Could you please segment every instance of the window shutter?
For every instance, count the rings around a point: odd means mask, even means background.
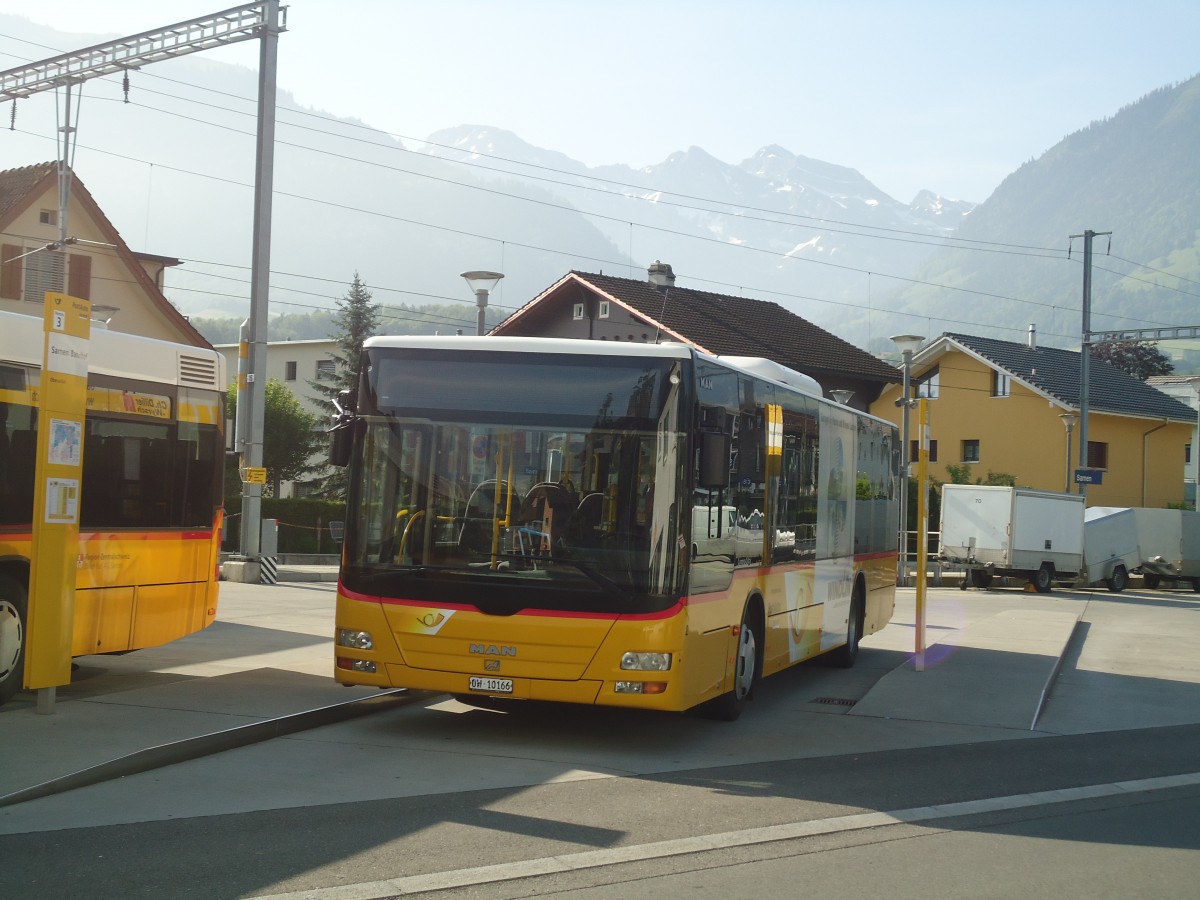
[[[0,298],[18,300],[22,299],[23,275],[23,260],[15,259],[23,253],[22,246],[5,244],[0,249]]]
[[[69,254],[68,294],[74,297],[90,300],[91,269],[91,256],[84,254]]]

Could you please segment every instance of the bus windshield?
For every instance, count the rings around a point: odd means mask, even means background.
[[[352,517],[347,529],[342,581],[350,590],[405,599],[467,604],[500,615],[531,608],[613,612],[641,612],[665,608],[678,599],[687,558],[682,555],[680,503],[685,441],[680,420],[680,359],[551,356],[535,353],[455,352],[452,365],[440,350],[373,347],[360,393],[361,455],[352,470]]]

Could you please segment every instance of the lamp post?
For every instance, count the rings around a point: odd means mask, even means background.
[[[487,271],[468,271],[461,274],[476,297],[477,309],[477,335],[485,335],[485,314],[490,291],[494,289],[498,282],[505,277],[502,273]]]
[[[897,335],[890,338],[903,357],[903,376],[902,395],[897,405],[902,407],[902,461],[899,497],[900,502],[897,583],[903,583],[906,576],[907,544],[907,492],[910,468],[909,433],[909,419],[912,358],[924,340],[924,336],[912,335]]]
[[[847,405],[854,394],[854,391],[843,389],[835,389],[829,391],[830,396],[840,405]]]
[[[1066,412],[1059,416],[1066,430],[1066,455],[1065,492],[1071,493],[1071,438],[1073,429],[1075,424],[1079,418],[1078,414],[1071,412]]]

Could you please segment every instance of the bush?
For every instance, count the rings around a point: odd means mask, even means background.
[[[280,554],[335,554],[340,552],[340,544],[333,542],[328,525],[332,521],[345,521],[345,503],[310,499],[289,498],[285,499],[263,498],[261,502],[261,515],[263,519],[275,519],[279,522],[278,537],[278,550]],[[225,499],[226,534],[221,550],[235,552],[240,548],[241,496],[232,496]]]

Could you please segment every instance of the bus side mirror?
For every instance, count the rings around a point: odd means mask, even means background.
[[[332,401],[337,413],[330,434],[329,464],[343,468],[349,464],[356,424],[358,420],[353,411],[353,397],[350,391],[344,390]]]
[[[704,431],[700,433],[698,487],[704,489],[713,490],[727,488],[729,480],[730,436],[723,432]]]

